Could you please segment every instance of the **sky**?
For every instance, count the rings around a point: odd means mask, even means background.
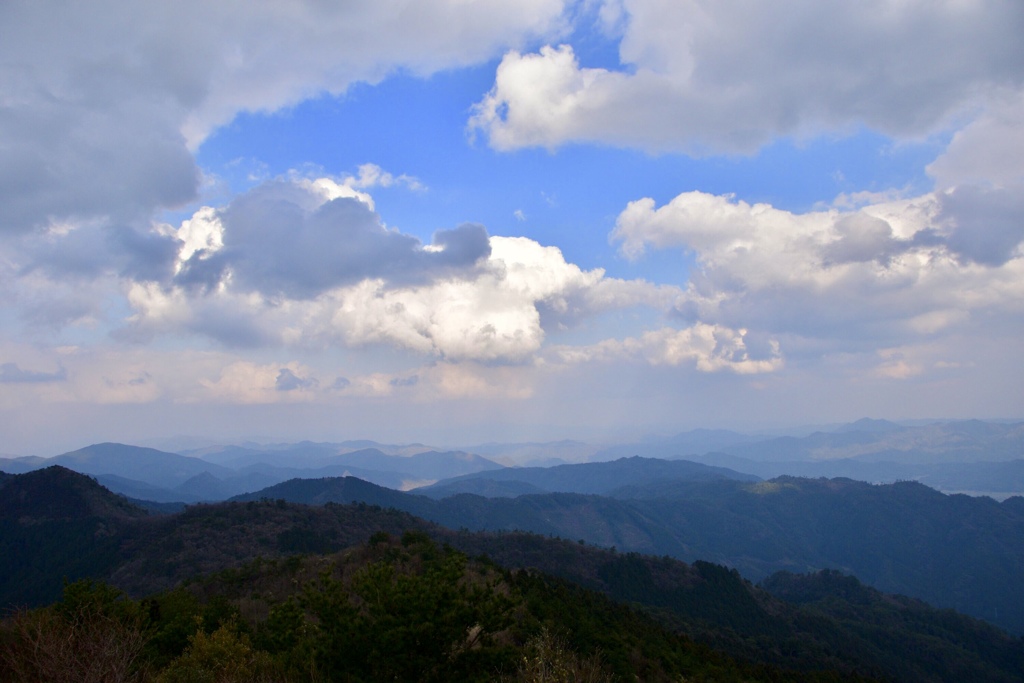
[[[97,0],[89,3],[7,0],[0,12],[0,453],[51,455],[90,443],[191,435],[220,439],[417,441],[442,445],[563,439],[614,440],[704,427],[761,430],[859,419],[1012,418],[1024,416],[1024,4],[1017,0],[516,0],[380,0],[370,3]]]

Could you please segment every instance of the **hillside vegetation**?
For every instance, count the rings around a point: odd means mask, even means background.
[[[297,676],[296,661],[310,661],[319,623],[317,590],[334,595],[331,620],[356,619],[343,628],[374,634],[383,663],[394,656],[389,644],[414,636],[389,633],[390,626],[369,623],[359,578],[372,568],[402,595],[426,605],[417,583],[431,565],[460,586],[491,589],[472,601],[513,600],[506,617],[479,631],[490,635],[463,656],[452,651],[423,669],[453,677],[456,666],[473,681],[520,675],[521,663],[557,656],[616,680],[672,680],[842,680],[860,677],[906,680],[1019,680],[1024,667],[1023,643],[981,622],[911,600],[882,595],[849,578],[838,580],[833,574],[779,577],[762,590],[723,566],[617,552],[571,541],[520,533],[478,533],[448,530],[402,512],[363,503],[309,506],[271,500],[196,506],[174,515],[148,517],[87,478],[56,469],[35,475],[52,478],[43,495],[82,505],[89,499],[112,514],[99,519],[112,542],[85,567],[65,555],[48,564],[29,546],[13,556],[36,569],[37,586],[49,588],[55,597],[32,598],[5,573],[4,605],[45,604],[57,598],[64,578],[104,580],[143,603],[120,599],[151,621],[132,627],[145,638],[133,672],[141,676],[163,671],[179,656],[220,648],[252,654],[248,666],[269,666],[272,681]],[[336,680],[373,680],[387,664],[367,660],[374,648],[366,644],[351,661],[318,664]],[[28,635],[16,629],[42,623],[73,636],[59,606],[28,613],[8,625],[8,642],[20,648]],[[59,532],[85,549],[95,537],[95,528],[82,530],[69,518],[43,533]],[[2,523],[27,529],[39,523],[19,508],[20,517],[5,517]],[[261,641],[279,618],[292,630]],[[18,495],[23,475],[6,480],[5,491]],[[36,550],[52,553],[54,545],[42,544]],[[423,623],[437,625],[438,614]]]
[[[990,498],[947,495],[911,481],[878,486],[852,480],[781,477],[767,482],[747,482],[724,479],[693,481],[666,479],[620,487],[603,496],[568,493],[549,493],[491,498],[461,493],[438,501],[377,487],[351,479],[293,480],[239,499],[277,498],[305,503],[365,501],[397,507],[450,528],[498,531],[522,530],[688,561],[705,560],[734,567],[746,578],[758,581],[778,571],[806,573],[828,568],[850,573],[879,590],[904,594],[988,620],[1019,635],[1024,632],[1024,498],[1014,497],[1000,503]]]
[[[339,554],[254,562],[219,573],[179,589],[135,601],[102,584],[84,582],[68,585],[59,604],[14,616],[0,627],[0,676],[5,680],[201,681],[628,681],[855,681],[863,677],[824,671],[794,671],[742,663],[669,631],[647,616],[566,582],[530,572],[513,572],[438,545],[423,533],[407,532],[400,540],[380,531],[368,543]],[[86,658],[69,655],[70,646],[92,656]]]

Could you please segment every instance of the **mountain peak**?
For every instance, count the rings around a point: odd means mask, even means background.
[[[75,519],[91,517],[126,518],[147,516],[146,511],[132,504],[102,486],[89,476],[83,475],[61,466],[57,465],[23,474],[11,476],[0,481],[0,518],[18,521],[22,523]]]

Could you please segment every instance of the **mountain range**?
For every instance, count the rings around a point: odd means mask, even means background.
[[[722,430],[695,430],[667,438],[619,445],[595,452],[593,460],[609,459],[632,455],[667,458],[681,458],[769,478],[785,475],[813,477],[848,477],[871,482],[918,481],[947,492],[975,492],[1005,496],[1024,493],[1024,422],[997,423],[976,420],[954,421],[906,426],[883,420],[862,419],[827,431],[818,431],[805,435],[766,438]]]
[[[755,482],[735,478],[651,479],[643,475],[647,460],[632,458],[609,463],[564,466],[568,482],[574,470],[585,467],[592,476],[578,478],[579,487],[584,489],[602,468],[623,484],[600,495],[561,492],[487,498],[466,492],[438,499],[379,488],[352,478],[290,481],[235,498],[239,501],[268,499],[310,504],[365,502],[400,509],[451,528],[497,531],[521,530],[652,555],[666,555],[686,561],[707,560],[734,567],[749,579],[760,580],[777,571],[804,573],[829,568],[847,572],[883,591],[900,593],[986,619],[1016,633],[1024,633],[1024,519],[1024,498],[1012,497],[1001,503],[987,497],[946,495],[915,482],[875,485],[847,479],[810,479],[787,477]],[[634,483],[620,473],[631,465],[639,467]]]
[[[186,502],[270,498],[315,504],[359,500],[401,509],[453,528],[532,531],[625,550],[672,556],[687,561],[712,560],[735,568],[754,581],[781,570],[804,572],[833,567],[851,573],[877,589],[903,593],[993,621],[1017,633],[1024,633],[1024,594],[1013,588],[1014,577],[1024,575],[1024,562],[1014,535],[1024,537],[1019,512],[1021,497],[999,504],[990,499],[949,496],[899,480],[944,481],[946,490],[1018,490],[1024,482],[1024,459],[1004,459],[1016,454],[1022,431],[1021,423],[955,422],[907,427],[880,420],[863,420],[826,432],[764,440],[722,431],[694,431],[652,444],[658,448],[684,449],[686,443],[732,450],[693,456],[700,461],[638,457],[547,467],[507,467],[467,451],[438,451],[419,444],[388,446],[370,442],[312,443],[207,447],[185,455],[119,444],[99,444],[51,458],[17,458],[0,461],[0,470],[19,473],[56,463],[93,476],[104,485],[155,510],[178,510]],[[915,463],[928,452],[941,459],[974,456],[975,462]],[[897,482],[884,487],[835,477]],[[785,477],[792,474],[808,477],[832,476],[831,482]],[[580,448],[578,442],[558,442],[562,451]],[[898,451],[903,462],[876,460]],[[399,493],[418,484],[417,497]],[[795,462],[771,458],[803,457]],[[918,548],[908,556],[907,544]]]
[[[263,448],[227,446],[193,451],[186,455],[115,443],[97,444],[50,458],[26,457],[0,460],[0,470],[12,473],[22,473],[53,465],[59,465],[78,472],[94,476],[112,490],[132,498],[151,501],[188,503],[223,500],[238,494],[256,490],[297,477],[354,476],[391,488],[403,489],[463,474],[502,468],[498,464],[474,454],[450,451],[419,450],[415,447],[365,447],[366,442],[338,444],[318,444],[305,442]]]
[[[192,506],[175,515],[149,515],[86,477],[57,466],[0,479],[0,605],[45,603],[58,597],[62,580],[86,577],[108,581],[135,597],[152,596],[144,603],[164,648],[177,653],[189,642],[179,636],[172,647],[167,639],[187,624],[206,623],[212,631],[230,617],[243,624],[269,654],[288,652],[267,630],[302,604],[311,609],[345,585],[398,591],[388,600],[398,600],[405,590],[418,604],[435,599],[448,606],[462,594],[435,574],[429,583],[404,573],[419,567],[465,567],[461,586],[491,586],[491,598],[518,605],[516,621],[571,634],[576,648],[604,652],[604,666],[624,676],[655,680],[801,680],[1014,681],[1024,672],[1024,642],[979,621],[911,599],[881,593],[840,572],[776,573],[756,587],[733,569],[703,561],[691,563],[600,548],[590,544],[523,533],[487,533],[448,530],[400,511],[366,503],[301,505],[277,499]],[[352,498],[379,496],[381,502],[412,500],[428,509],[454,501],[512,502],[557,496],[615,503],[621,500],[577,493],[490,500],[465,494],[438,501],[347,479],[287,483],[311,496],[332,486]],[[689,482],[693,487],[738,487],[763,496],[800,482],[755,483],[721,479]],[[922,486],[907,489],[874,487],[925,517],[928,509],[915,509]],[[382,631],[393,619],[363,625],[381,638],[397,637],[398,631]],[[323,569],[334,566],[353,582],[339,584]],[[462,559],[440,544],[462,551]],[[406,602],[393,602],[393,609],[405,609]],[[488,557],[468,565],[469,557]],[[260,613],[271,619],[251,621]]]
[[[482,471],[450,478],[436,484],[414,489],[419,493],[438,499],[461,493],[472,493],[492,497],[511,497],[530,493],[553,492],[566,492],[588,494],[608,494],[624,486],[653,484],[662,481],[710,481],[723,480],[758,481],[759,477],[738,472],[727,468],[711,466],[684,460],[667,460],[635,456],[612,461],[537,467],[508,468]]]
[[[112,443],[98,444],[50,458],[28,457],[0,458],[0,471],[20,473],[55,464],[97,477],[111,489],[134,498],[162,502],[193,502],[221,500],[295,478],[354,476],[400,491],[437,484],[445,479],[491,471],[611,461],[634,456],[667,460],[682,459],[763,478],[787,475],[811,477],[847,477],[875,483],[915,480],[947,492],[970,492],[1002,497],[1024,493],[1024,422],[947,421],[920,425],[902,425],[883,420],[864,420],[796,436],[768,436],[720,430],[695,430],[668,437],[651,437],[638,442],[609,445],[588,444],[574,440],[543,443],[482,444],[450,451],[421,444],[384,444],[364,440],[323,443],[314,442],[193,446],[178,453]],[[537,484],[540,477],[525,474],[496,476],[484,481],[443,482],[448,489],[434,488],[429,496],[460,491],[507,496],[566,489],[565,485]]]

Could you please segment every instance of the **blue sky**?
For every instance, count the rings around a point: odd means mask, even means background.
[[[923,168],[942,151],[948,136],[899,143],[865,128],[803,140],[784,137],[752,153],[721,155],[696,159],[686,155],[579,144],[554,149],[527,148],[508,153],[494,151],[466,130],[471,108],[492,83],[496,59],[484,65],[448,71],[425,78],[400,73],[375,86],[356,84],[341,97],[321,97],[272,113],[244,113],[203,142],[196,157],[202,167],[227,181],[235,192],[251,188],[250,172],[269,178],[307,167],[328,175],[356,174],[362,162],[419,178],[429,191],[383,188],[373,195],[388,223],[427,240],[435,229],[464,222],[480,222],[497,235],[528,235],[547,244],[557,244],[571,261],[587,268],[600,267],[636,276],[640,271],[615,255],[615,250],[594,235],[610,233],[620,209],[634,197],[649,196],[663,204],[687,187],[717,194],[733,193],[751,202],[764,202],[793,211],[806,211],[821,203],[830,204],[839,193],[888,190],[925,191],[933,185]]]
[[[879,417],[899,419],[1021,416],[1024,210],[1024,8],[1011,0],[750,3],[696,0],[526,0],[323,6],[313,3],[128,3],[112,0],[87,9],[14,2],[0,8],[0,215],[0,420],[9,452],[48,454],[99,440],[135,441],[184,434],[220,438],[419,440],[446,445],[496,440],[611,439],[705,427],[761,429]]]

